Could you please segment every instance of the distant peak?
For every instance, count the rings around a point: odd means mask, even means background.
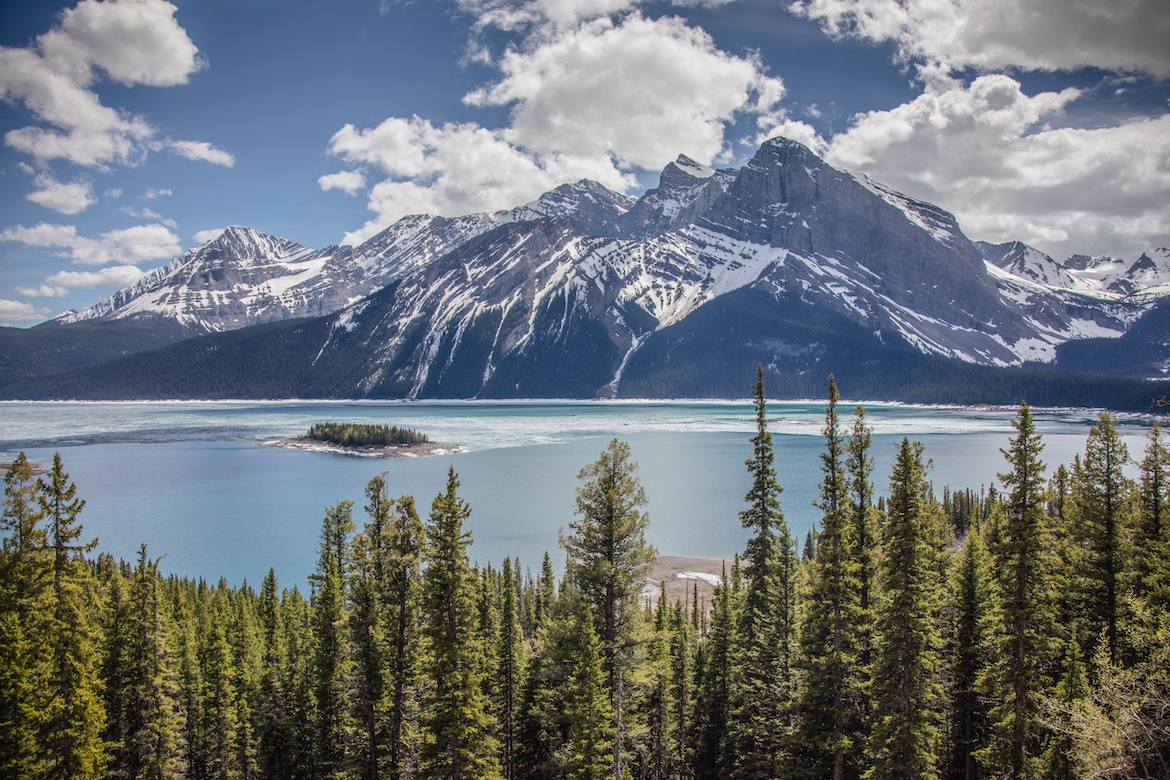
[[[671,164],[682,172],[694,178],[704,179],[709,178],[714,175],[716,171],[712,168],[702,164],[683,154],[680,154],[675,161]]]

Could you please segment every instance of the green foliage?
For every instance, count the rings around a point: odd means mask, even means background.
[[[1073,586],[1079,601],[1081,619],[1077,621],[1077,639],[1090,658],[1095,655],[1098,642],[1104,637],[1110,662],[1119,662],[1120,640],[1119,632],[1129,550],[1127,548],[1133,523],[1131,498],[1134,487],[1122,471],[1129,461],[1128,451],[1116,428],[1116,420],[1108,413],[1101,413],[1096,424],[1090,429],[1083,460],[1075,461],[1071,479],[1071,516],[1069,524],[1073,546]]]
[[[857,539],[857,510],[851,505],[846,469],[847,444],[841,431],[836,406],[840,396],[831,375],[824,431],[826,450],[821,456],[824,476],[819,506],[824,513],[815,558],[804,564],[810,583],[804,602],[804,618],[800,625],[797,666],[803,673],[797,701],[797,731],[793,739],[797,770],[813,778],[831,777],[835,780],[859,776],[863,764],[865,671],[859,639],[868,638],[867,623],[871,613],[862,609],[862,548]]]
[[[373,424],[325,422],[312,425],[306,435],[306,438],[348,447],[383,446],[424,443],[429,441],[427,436],[413,429],[396,426]]]
[[[479,618],[476,602],[478,578],[470,567],[467,555],[470,533],[463,530],[463,524],[470,515],[470,508],[457,494],[459,480],[451,468],[446,489],[432,503],[427,532],[429,546],[423,584],[423,599],[431,681],[424,695],[423,718],[427,737],[423,744],[420,776],[426,778],[473,779],[499,777],[498,743],[491,733],[495,725],[483,687],[487,664],[484,642],[477,632]]]
[[[998,584],[999,602],[994,609],[994,649],[982,685],[992,702],[992,736],[989,746],[977,754],[984,766],[1016,778],[1037,776],[1045,731],[1039,715],[1039,703],[1046,688],[1056,639],[1054,575],[1060,569],[1051,521],[1046,513],[1045,466],[1039,457],[1043,447],[1027,404],[1022,404],[1013,425],[1016,435],[1003,453],[1011,470],[999,475],[1007,495],[990,522],[989,537]]]
[[[756,435],[752,438],[753,454],[745,463],[752,481],[746,500],[748,507],[739,514],[744,527],[755,530],[745,549],[747,586],[743,611],[734,632],[730,697],[731,718],[728,736],[728,749],[735,757],[734,776],[738,778],[769,777],[788,734],[793,693],[791,651],[795,635],[795,603],[796,559],[792,540],[779,503],[780,486],[775,478],[773,441],[768,429],[762,367],[758,367],[755,387]]]
[[[390,499],[384,475],[366,485],[368,521],[356,536],[349,501],[326,510],[311,598],[279,587],[271,570],[259,590],[164,577],[143,549],[135,565],[90,557],[78,517],[84,507],[58,456],[45,479],[34,481],[26,458],[18,457],[6,477],[0,542],[0,775],[16,777],[364,779],[637,777],[641,780],[734,780],[738,777],[940,777],[1164,777],[1170,772],[1170,559],[1163,433],[1152,430],[1136,488],[1118,476],[1122,453],[1111,418],[1098,420],[1082,458],[1048,482],[1029,409],[1022,405],[1005,457],[1004,492],[945,491],[943,506],[932,499],[920,448],[903,440],[886,495],[875,497],[864,410],[843,430],[832,386],[826,416],[817,554],[797,566],[779,504],[760,375],[746,520],[752,531],[747,572],[735,561],[706,612],[696,589],[686,605],[661,600],[653,612],[639,600],[653,549],[646,543],[645,499],[626,445],[616,441],[580,474],[578,517],[565,534],[566,576],[558,587],[549,555],[534,578],[509,558],[501,570],[469,566],[468,513],[453,470],[424,527],[410,497]],[[1111,642],[1106,571],[1116,576],[1115,646]],[[1109,548],[1116,554],[1111,569],[1099,565]],[[1102,511],[1116,508],[1111,532]]]
[[[872,689],[874,716],[870,749],[872,764],[865,777],[875,780],[886,778],[937,778],[935,752],[939,731],[939,712],[941,701],[941,638],[937,617],[941,606],[942,590],[937,568],[934,523],[941,525],[941,511],[928,496],[920,445],[903,438],[890,479],[890,493],[878,571],[881,591],[876,617],[876,655],[874,663]]]

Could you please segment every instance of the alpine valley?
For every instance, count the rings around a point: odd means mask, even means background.
[[[567,184],[513,210],[456,217],[407,216],[359,246],[313,249],[236,226],[103,301],[27,330],[0,329],[0,395],[11,398],[457,398],[744,397],[758,362],[766,366],[770,396],[818,397],[831,371],[847,396],[920,402],[1079,405],[1145,410],[1168,389],[1160,380],[1170,368],[1170,249],[1156,249],[1131,262],[1079,255],[1060,262],[1022,243],[993,245],[969,241],[950,213],[829,165],[800,143],[780,138],[767,141],[743,169],[714,170],[681,156],[663,170],[659,185],[635,201],[588,180]]]

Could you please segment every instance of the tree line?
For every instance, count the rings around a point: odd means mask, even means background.
[[[751,536],[707,604],[699,598],[647,601],[645,580],[657,552],[646,540],[646,501],[628,445],[615,439],[579,476],[575,518],[561,533],[566,569],[558,578],[547,553],[537,574],[506,558],[501,567],[469,565],[468,506],[453,468],[424,520],[411,497],[393,498],[382,475],[367,483],[360,529],[349,500],[326,509],[309,593],[281,587],[271,569],[259,589],[162,575],[144,546],[134,562],[116,561],[83,538],[80,500],[57,455],[47,475],[34,480],[26,457],[18,456],[5,478],[0,559],[0,776],[18,778],[560,779],[667,780],[1170,777],[1170,485],[1166,433],[1153,424],[1135,482],[1124,475],[1130,456],[1110,414],[1101,414],[1074,463],[1049,471],[1028,405],[1018,408],[998,492],[947,491],[936,501],[922,445],[903,438],[883,493],[875,486],[871,431],[861,406],[843,422],[832,377],[825,414],[818,526],[799,555],[783,515],[761,372],[754,386],[756,429],[746,467],[752,482],[739,518]]]

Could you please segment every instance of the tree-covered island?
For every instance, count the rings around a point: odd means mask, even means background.
[[[431,442],[428,436],[414,429],[392,425],[346,422],[323,422],[312,425],[305,435],[263,443],[262,446],[325,451],[366,456],[387,457],[408,457],[437,454],[449,454],[466,451],[465,447]]]

